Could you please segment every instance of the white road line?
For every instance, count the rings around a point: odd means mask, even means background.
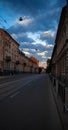
[[[15,90],[18,92],[16,92],[9,97],[12,98],[16,96],[21,92],[16,90],[18,90],[22,88],[22,87],[19,88]],[[22,85],[25,86],[31,82],[33,80],[29,81],[26,83]]]
[[[16,96],[21,92],[16,90],[18,90],[22,88],[22,87],[19,88],[15,90],[18,92],[16,92],[9,97],[12,98]],[[35,79],[32,80],[27,82],[28,83],[23,84],[23,87],[27,86],[25,85],[30,85],[30,82],[34,81]],[[37,78],[36,77],[36,79],[37,79]]]
[[[0,86],[9,85],[18,81],[23,80],[25,79],[17,79],[19,80],[9,81],[8,81],[5,83],[0,84]]]
[[[20,92],[21,94],[20,89],[26,86],[27,84],[29,86],[30,85],[32,81],[34,81],[40,77],[32,77],[32,79],[31,80],[26,82],[27,83],[22,84],[22,86],[21,87],[17,87],[17,88],[12,91],[14,92],[10,91],[8,92],[8,96],[11,98],[15,97],[16,96],[17,96]],[[30,79],[29,77],[28,80]],[[21,79],[17,80],[18,81]],[[3,95],[3,97],[2,100],[4,97]],[[23,80],[22,79],[22,81],[23,81]],[[13,82],[14,82],[14,81],[13,80]],[[16,81],[15,80],[15,82],[16,82]],[[7,82],[7,84],[8,84],[8,83]],[[6,94],[7,94],[7,93],[6,92]],[[5,95],[5,97],[6,97],[6,96]]]
[[[19,91],[10,96],[10,98],[12,98],[19,94],[21,92]]]
[[[21,80],[22,81],[27,80],[25,79],[30,80],[30,78],[35,79],[39,77],[26,77],[28,78],[24,79],[23,78],[12,81],[9,81],[5,83],[0,84],[0,88],[2,88],[2,86],[7,85],[8,85],[12,84]]]

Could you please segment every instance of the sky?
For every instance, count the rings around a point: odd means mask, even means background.
[[[2,28],[9,32],[9,33],[20,45],[20,49],[24,52],[26,56],[30,57],[33,56],[39,60],[40,66],[42,66],[46,67],[46,62],[49,57],[50,59],[52,54],[56,36],[58,26],[61,13],[62,9],[62,7],[66,4],[66,0],[0,0],[0,28]],[[19,20],[20,17],[22,17],[22,21]]]

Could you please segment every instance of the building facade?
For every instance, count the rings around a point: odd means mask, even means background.
[[[10,73],[10,71],[13,72],[16,70],[16,60],[18,59],[18,55],[19,45],[5,30],[1,29],[0,30],[0,43],[2,51],[1,50],[0,54],[2,54],[2,67],[1,71],[4,73]]]
[[[51,64],[51,73],[58,78],[64,82],[68,81],[68,2],[67,5],[63,7],[61,14],[60,20],[59,23],[56,37],[54,49],[53,51],[50,66]]]
[[[30,59],[32,63],[31,68],[31,72],[33,72],[38,73],[39,71],[39,66],[38,68],[39,64],[39,60],[38,60],[34,57],[30,57]]]
[[[30,60],[30,58],[26,57],[24,53],[21,51],[20,52],[19,45],[5,30],[1,29],[0,30],[0,74],[12,74],[16,73],[29,72],[35,72],[35,68],[38,68],[38,63],[37,65],[36,61]],[[33,69],[32,71],[32,67],[34,67]]]

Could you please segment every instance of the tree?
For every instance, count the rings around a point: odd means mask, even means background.
[[[47,65],[46,72],[49,73],[51,72],[51,68],[50,63],[51,59],[47,59]]]
[[[49,66],[51,59],[47,59],[47,66]]]

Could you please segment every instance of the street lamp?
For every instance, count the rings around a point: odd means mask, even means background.
[[[23,21],[23,18],[21,17],[20,16],[19,21]]]

